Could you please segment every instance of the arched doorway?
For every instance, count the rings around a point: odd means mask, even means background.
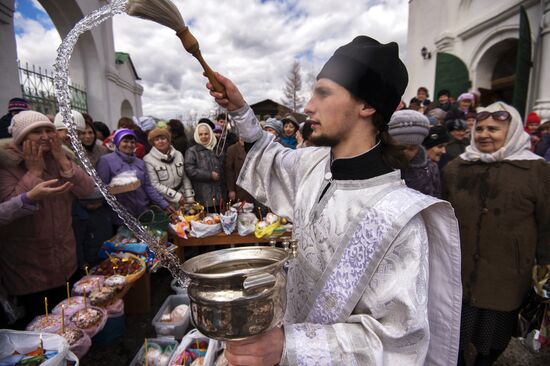
[[[516,79],[517,39],[505,39],[493,45],[482,55],[476,68],[476,85],[481,94],[481,105],[487,105],[498,100],[511,104],[513,99],[514,87]]]
[[[133,108],[129,101],[128,100],[124,100],[121,105],[121,117],[128,117],[130,118],[134,116]]]

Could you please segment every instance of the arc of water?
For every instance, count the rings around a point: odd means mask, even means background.
[[[95,184],[108,203],[138,239],[148,244],[162,265],[169,270],[174,277],[179,280],[182,286],[186,287],[189,280],[181,269],[179,259],[173,254],[167,251],[126,209],[119,204],[115,196],[109,193],[106,186],[100,178],[87,156],[78,137],[75,124],[72,118],[68,79],[68,70],[71,56],[80,35],[87,31],[92,29],[113,16],[125,12],[129,0],[112,0],[110,3],[94,11],[79,21],[63,40],[57,51],[57,57],[54,66],[55,73],[54,80],[56,96],[64,122],[67,127],[72,147],[87,172],[92,178]]]

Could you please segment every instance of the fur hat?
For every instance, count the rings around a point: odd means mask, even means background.
[[[124,137],[130,136],[137,140],[137,136],[133,130],[123,128],[116,131],[115,132],[112,140],[114,144],[117,148]]]
[[[465,130],[467,129],[467,125],[465,121],[461,119],[450,119],[452,120],[447,120],[445,123],[447,130],[450,132],[457,130]]]
[[[433,147],[444,143],[448,143],[450,140],[446,127],[441,125],[437,125],[430,128],[427,136],[424,140],[422,144],[427,150]]]
[[[283,131],[283,123],[280,121],[274,118],[268,118],[265,123],[264,128],[270,128],[276,131],[279,136],[282,135]]]
[[[165,128],[161,128],[157,127],[149,132],[148,135],[148,140],[149,144],[153,145],[153,143],[156,137],[161,136],[165,136],[168,140],[170,144],[171,142],[171,135],[169,131]]]
[[[10,133],[12,134],[15,146],[21,145],[23,140],[29,132],[36,128],[43,127],[51,127],[53,130],[54,126],[47,116],[35,111],[22,111],[14,116],[11,123],[10,129],[11,129]]]
[[[397,43],[393,42],[384,45],[372,38],[365,36],[358,36],[351,42],[337,49],[334,54],[327,62],[317,77],[317,80],[324,78],[330,79],[345,88],[355,97],[366,102],[384,116],[385,121],[389,121],[393,112],[397,109],[408,82],[408,74],[405,66],[399,58],[399,51]]]
[[[28,110],[28,103],[25,99],[21,98],[11,98],[8,104],[8,112],[16,112],[26,110]]]
[[[86,127],[85,119],[81,113],[75,110],[72,110],[72,114],[73,120],[76,126],[75,126],[77,131],[84,132]],[[54,125],[57,131],[58,130],[67,129],[67,127],[64,123],[62,114],[59,112],[55,115],[54,121]]]
[[[401,144],[408,145],[420,145],[428,133],[430,125],[428,118],[423,114],[413,110],[401,110],[393,113],[393,114],[388,125],[388,132],[395,140]]]

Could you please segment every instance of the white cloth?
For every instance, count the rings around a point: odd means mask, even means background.
[[[214,134],[212,129],[208,124],[204,123],[199,123],[196,128],[194,132],[194,141],[198,144],[205,146],[207,149],[212,150],[216,146],[217,140],[216,136]],[[210,135],[210,139],[208,143],[206,145],[202,143],[199,137],[199,129],[200,127],[204,127],[208,129]]]
[[[485,108],[480,109],[478,112],[489,111],[487,112],[505,111],[509,112],[512,118],[509,127],[504,146],[493,153],[482,153],[477,149],[475,139],[475,130],[471,134],[471,143],[466,149],[464,153],[459,156],[464,160],[471,161],[476,161],[481,160],[482,162],[489,163],[505,160],[537,160],[543,158],[530,151],[531,144],[530,137],[524,130],[520,115],[515,108],[501,102],[496,102]]]
[[[285,348],[281,365],[443,365],[455,363],[457,358],[462,290],[460,280],[460,253],[458,227],[450,205],[406,188],[398,171],[371,179],[351,181],[332,180],[321,200],[321,194],[330,182],[324,178],[329,170],[330,150],[326,148],[287,149],[273,142],[273,137],[264,132],[249,152],[237,183],[278,214],[289,218],[294,224],[294,236],[300,241],[299,254],[289,268],[287,283],[287,308],[285,316]],[[245,108],[231,114],[240,133],[256,118],[250,109]]]
[[[174,205],[178,204],[183,197],[187,203],[194,202],[194,193],[192,184],[185,172],[184,165],[184,157],[179,151],[171,147],[169,152],[173,159],[172,163],[162,162],[168,159],[168,155],[162,153],[157,149],[154,146],[149,153],[142,159],[145,161],[148,175],[153,186],[158,192],[162,194],[165,199]]]

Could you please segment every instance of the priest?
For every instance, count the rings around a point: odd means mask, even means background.
[[[312,96],[305,109],[313,128],[311,141],[315,148],[292,150],[273,142],[273,136],[264,132],[236,86],[228,79],[218,74],[218,79],[226,88],[226,94],[217,93],[207,85],[218,104],[228,110],[249,150],[238,180],[240,186],[279,215],[287,217],[294,223],[294,237],[299,240],[299,255],[289,266],[287,282],[287,307],[283,326],[249,340],[227,343],[225,355],[231,365],[448,365],[457,363],[461,300],[459,232],[453,210],[449,204],[407,188],[401,179],[399,170],[406,161],[402,147],[395,145],[387,131],[387,124],[400,101],[408,81],[407,70],[399,58],[397,43],[382,44],[370,37],[360,36],[336,51],[319,73]]]

